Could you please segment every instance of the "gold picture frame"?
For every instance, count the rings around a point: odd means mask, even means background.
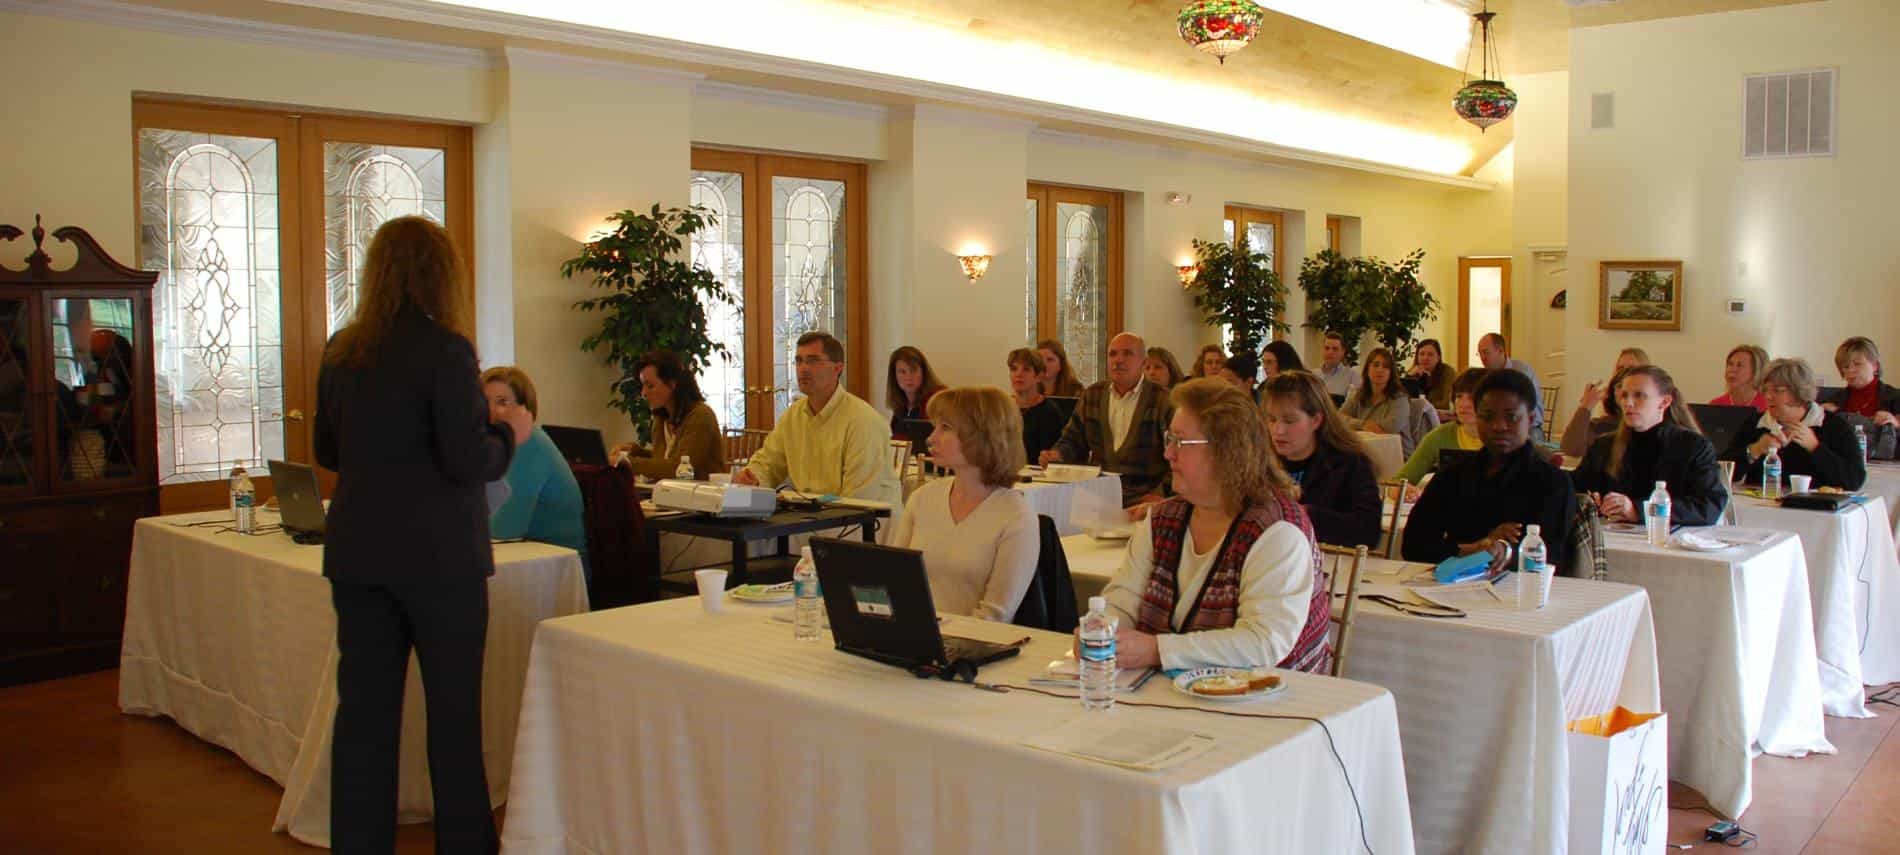
[[[1603,261],[1599,263],[1599,329],[1677,331],[1681,329],[1682,311],[1683,261]]]

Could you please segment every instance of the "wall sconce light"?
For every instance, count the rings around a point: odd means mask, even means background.
[[[1196,264],[1186,264],[1175,267],[1184,289],[1191,286],[1199,271],[1199,266]]]
[[[957,257],[963,272],[970,282],[974,282],[983,277],[986,273],[992,259],[992,255],[984,254],[958,255]]]

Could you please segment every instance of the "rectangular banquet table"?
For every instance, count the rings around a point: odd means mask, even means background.
[[[329,582],[321,575],[322,547],[296,545],[282,532],[240,536],[226,526],[189,524],[229,519],[229,511],[141,519],[135,528],[120,671],[120,707],[126,713],[169,717],[194,735],[235,752],[247,764],[287,788],[272,828],[314,845],[328,846],[331,736],[336,708],[335,618]],[[545,618],[587,611],[588,601],[578,555],[572,549],[522,541],[495,545],[496,572],[488,583],[489,615],[483,677],[483,749],[493,803],[500,804],[508,789],[517,713],[534,625]],[[431,816],[423,697],[413,657],[404,701],[399,812],[403,822],[423,822]],[[276,524],[276,513],[263,511],[259,524]]]
[[[1639,535],[1605,533],[1610,579],[1647,588],[1654,609],[1664,711],[1669,714],[1669,778],[1697,789],[1718,813],[1739,818],[1752,800],[1752,758],[1759,753],[1797,757],[1812,753],[1835,753],[1825,735],[1812,620],[1807,606],[1809,578],[1799,540],[1790,534],[1760,532],[1765,542],[1740,544],[1719,552],[1705,553],[1651,546]],[[1753,530],[1722,527],[1700,531],[1707,536],[1746,540]]]
[[[1566,733],[1568,721],[1607,712],[1619,704],[1639,713],[1660,710],[1655,641],[1647,595],[1640,587],[1557,577],[1547,608],[1521,613],[1511,601],[1469,611],[1466,618],[1427,618],[1402,614],[1375,601],[1361,600],[1345,676],[1385,687],[1396,697],[1417,849],[1421,852],[1561,852],[1568,843],[1569,772]],[[1063,539],[1076,587],[1101,588],[1119,565],[1122,546],[1083,536]],[[1361,594],[1400,594],[1399,578],[1425,570],[1427,566],[1370,558],[1362,571]]]
[[[1341,760],[1336,761],[1323,731],[1312,723],[1120,706],[1106,714],[1133,728],[1180,728],[1217,738],[1215,750],[1158,772],[1134,771],[1045,752],[1020,744],[1084,713],[1076,700],[934,680],[834,650],[828,634],[816,642],[796,642],[784,608],[729,605],[727,614],[706,614],[695,599],[679,599],[548,621],[537,630],[524,696],[504,840],[507,853],[922,852],[1239,852],[1338,853],[1364,851],[1349,778],[1374,852],[1411,853],[1412,837],[1392,696],[1376,686],[1293,673],[1285,695],[1213,709],[1319,717],[1329,728]],[[1072,646],[1070,636],[952,617],[945,624],[951,632],[1000,640],[1033,637],[1023,655],[984,667],[979,679],[1018,685]],[[1158,677],[1135,695],[1138,700],[1200,706]]]
[[[1871,717],[1864,703],[1864,684],[1881,685],[1900,680],[1900,562],[1885,499],[1875,495],[1835,513],[1781,508],[1777,503],[1740,495],[1733,502],[1738,525],[1798,534],[1806,559],[1825,713],[1845,717]]]

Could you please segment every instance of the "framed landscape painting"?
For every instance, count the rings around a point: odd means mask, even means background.
[[[1600,263],[1599,329],[1612,329],[1680,331],[1681,327],[1683,262],[1679,261],[1604,261]]]

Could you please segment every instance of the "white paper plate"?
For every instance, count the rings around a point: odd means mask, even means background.
[[[1206,677],[1223,674],[1230,674],[1244,680],[1251,674],[1249,669],[1211,667],[1186,670],[1177,676],[1171,681],[1176,692],[1201,700],[1219,702],[1241,702],[1252,701],[1280,694],[1287,690],[1288,684],[1283,675],[1280,684],[1270,688],[1241,695],[1209,695],[1193,692],[1189,687],[1195,682]]]
[[[736,587],[727,592],[729,598],[741,602],[759,604],[779,604],[792,602],[795,598],[795,592],[790,582],[772,585],[750,584]]]

